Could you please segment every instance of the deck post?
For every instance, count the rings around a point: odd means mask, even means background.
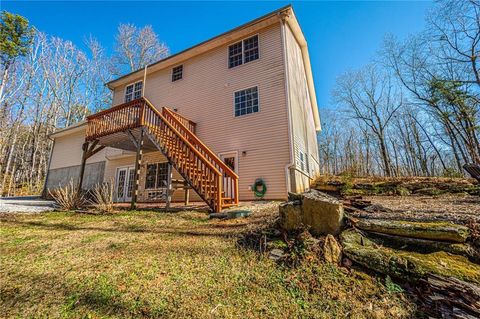
[[[185,206],[189,205],[189,199],[190,191],[189,186],[187,182],[188,181],[184,181],[184,204]]]
[[[173,174],[172,165],[169,161],[168,163],[167,179],[166,204],[166,208],[167,210],[170,208],[171,204],[172,184],[172,176]]]
[[[144,137],[144,130],[142,127],[140,130],[139,138],[137,142],[136,159],[135,164],[135,168],[134,183],[132,193],[131,206],[131,210],[136,209],[136,204],[138,196],[139,182],[140,170],[143,152],[142,145],[143,147]]]
[[[80,169],[79,180],[77,189],[77,193],[81,193],[82,189],[83,182],[85,170],[86,162],[88,154],[89,146],[89,142],[84,142],[82,146],[83,153],[82,156],[81,165]]]

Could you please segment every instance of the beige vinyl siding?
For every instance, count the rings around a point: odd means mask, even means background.
[[[50,165],[49,169],[61,168],[81,165],[81,162],[83,153],[82,146],[85,141],[85,133],[86,127],[84,126],[67,135],[55,138],[54,148],[52,152]],[[87,164],[96,162],[105,161],[105,149],[90,157],[87,161]]]
[[[183,79],[175,82],[171,82],[171,67],[148,75],[145,87],[145,96],[158,108],[165,106],[177,109],[179,113],[197,122],[197,133],[204,143],[216,153],[238,152],[238,167],[240,199],[245,200],[255,199],[250,187],[257,178],[264,178],[268,188],[265,199],[279,199],[286,198],[287,194],[285,167],[289,162],[288,120],[285,93],[285,80],[280,22],[257,33],[259,37],[259,59],[230,69],[228,67],[228,44],[182,62],[183,66]],[[259,112],[238,117],[234,117],[234,92],[258,85],[259,99]],[[113,105],[124,103],[124,86],[114,89]],[[234,39],[230,44],[236,42],[241,39]]]
[[[308,188],[309,179],[308,177],[312,178],[318,175],[319,170],[318,159],[318,150],[314,120],[309,92],[308,88],[304,62],[301,49],[290,28],[286,25],[286,39],[289,93],[292,120],[293,148],[296,173],[294,174],[297,186],[297,191]],[[304,170],[301,170],[301,157],[300,152],[304,153]],[[306,160],[307,156],[309,163],[309,172],[306,171]]]

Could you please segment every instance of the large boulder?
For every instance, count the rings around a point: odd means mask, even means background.
[[[311,233],[315,235],[324,235],[331,234],[335,235],[339,233],[343,224],[344,216],[343,206],[336,198],[315,190],[311,190],[301,194],[289,194],[291,201],[284,203],[279,207],[280,219],[280,224],[282,228],[288,231],[295,230],[302,226],[308,227]]]
[[[281,227],[286,230],[291,230],[298,229],[302,226],[303,222],[302,218],[301,201],[297,200],[293,200],[295,201],[290,201],[280,204],[279,209]]]

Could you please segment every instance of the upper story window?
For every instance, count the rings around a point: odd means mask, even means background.
[[[251,37],[239,42],[233,44],[229,46],[229,69],[239,65],[255,60],[259,58],[258,35],[254,35],[256,36]]]
[[[172,70],[172,82],[174,82],[183,78],[183,65],[179,65],[181,66],[174,67]]]
[[[134,83],[126,86],[125,91],[125,102],[128,102],[134,100],[132,99],[137,99],[141,97],[142,95],[143,82],[141,81]]]
[[[253,87],[244,90],[238,91],[234,93],[235,97],[235,104],[234,102],[235,110],[235,117],[252,113],[258,112],[259,108],[258,87]]]

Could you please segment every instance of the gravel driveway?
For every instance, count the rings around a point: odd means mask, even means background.
[[[16,197],[0,198],[0,213],[39,213],[54,210],[54,201],[43,200],[39,197],[33,196],[26,197]]]

